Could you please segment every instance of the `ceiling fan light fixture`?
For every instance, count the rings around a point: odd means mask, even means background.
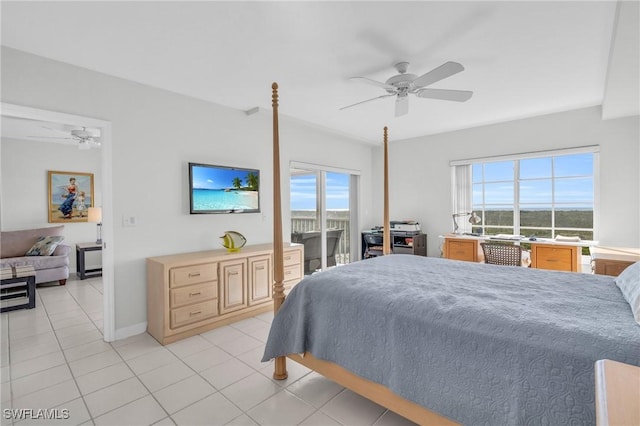
[[[353,77],[350,79],[359,81],[382,88],[387,92],[387,94],[362,101],[340,108],[342,110],[368,102],[390,96],[396,96],[395,117],[406,115],[408,112],[408,100],[407,96],[409,93],[420,98],[427,98],[450,101],[460,102],[464,102],[472,97],[473,92],[469,91],[442,89],[433,89],[425,87],[465,70],[463,66],[456,62],[449,61],[420,76],[413,74],[407,73],[409,62],[399,62],[394,65],[399,74],[393,76],[389,78],[384,82],[377,81],[366,77]]]
[[[83,139],[78,142],[78,148],[81,150],[89,150],[91,147],[88,139]]]

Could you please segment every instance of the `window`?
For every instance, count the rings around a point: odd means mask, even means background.
[[[525,154],[514,156],[453,162],[455,193],[454,214],[459,212],[456,206],[471,205],[469,211],[475,212],[483,221],[477,225],[466,225],[473,233],[494,234],[507,234],[553,238],[558,235],[577,236],[585,240],[595,239],[594,218],[596,212],[597,160],[598,152],[594,147],[541,153]],[[466,173],[460,173],[459,168],[466,169]]]

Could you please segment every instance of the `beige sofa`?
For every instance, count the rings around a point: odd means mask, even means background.
[[[51,256],[25,256],[26,252],[35,244],[39,237],[46,236],[50,236],[63,235],[64,225],[50,227],[12,231],[2,231],[0,237],[0,266],[4,268],[14,266],[32,266],[36,273],[36,284],[48,282],[58,281],[60,285],[65,285],[66,281],[69,276],[69,256],[71,249],[68,245],[61,244],[57,246],[54,252]]]

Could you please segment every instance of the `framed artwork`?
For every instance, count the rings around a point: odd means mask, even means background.
[[[48,223],[87,222],[88,208],[94,206],[94,175],[91,173],[59,171],[48,171]]]

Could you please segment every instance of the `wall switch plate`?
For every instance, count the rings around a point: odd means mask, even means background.
[[[135,227],[137,224],[137,219],[135,216],[131,216],[123,215],[122,222],[123,226],[126,227]]]

